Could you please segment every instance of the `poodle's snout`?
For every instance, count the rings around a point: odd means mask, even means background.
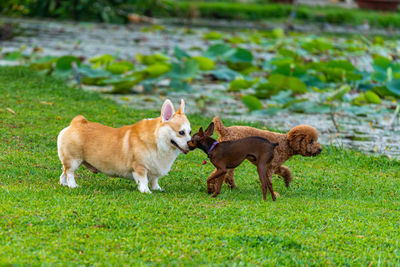
[[[318,149],[319,154],[321,151],[322,153],[322,148]]]

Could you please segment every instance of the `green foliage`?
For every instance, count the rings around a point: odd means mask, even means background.
[[[215,65],[214,62],[210,59],[206,57],[198,56],[196,57],[192,57],[194,58],[192,59],[197,61],[199,65],[199,69],[203,71],[209,71],[213,69]]]
[[[201,165],[205,153],[195,150],[186,155],[180,154],[168,174],[159,180],[166,192],[141,195],[134,182],[92,173],[81,166],[75,174],[79,188],[71,189],[58,185],[61,166],[57,155],[56,136],[78,114],[84,115],[87,119],[113,127],[131,124],[145,118],[159,117],[160,107],[155,105],[153,110],[134,110],[105,99],[98,94],[67,87],[63,81],[39,75],[25,68],[1,68],[0,70],[0,121],[0,162],[4,167],[0,168],[0,194],[1,204],[0,227],[0,264],[6,266],[39,265],[121,265],[126,266],[149,265],[179,265],[192,266],[231,265],[284,266],[366,266],[372,263],[384,266],[399,265],[398,248],[400,215],[398,205],[400,198],[399,162],[382,157],[372,157],[353,151],[326,146],[318,157],[293,157],[285,164],[293,173],[293,182],[288,189],[280,177],[273,176],[273,189],[281,195],[276,202],[263,201],[256,167],[245,161],[234,173],[238,188],[233,191],[224,185],[218,199],[211,198],[206,191],[206,179],[214,169],[211,164]],[[212,119],[189,114],[192,130],[207,126]],[[239,123],[223,119],[227,126]],[[6,107],[13,109],[15,114],[7,111]],[[244,123],[261,128],[262,125]]]
[[[282,18],[286,20],[292,10],[292,5],[271,3],[266,4],[248,3],[239,3],[208,1],[177,1],[163,0],[169,6],[168,11],[171,16],[179,16],[190,17],[194,9],[198,12],[200,17],[205,18],[244,20],[263,20],[277,18]],[[296,19],[304,23],[323,23],[360,25],[366,21],[372,26],[385,28],[389,27],[396,28],[400,28],[400,15],[396,12],[387,12],[383,14],[377,11],[368,11],[353,9],[349,9],[337,7],[327,7],[298,6]],[[280,34],[278,33],[278,39]]]
[[[78,65],[80,65],[80,59],[74,56],[63,56],[59,58],[58,58],[56,62],[56,66],[55,66],[57,70],[65,71],[68,70],[72,69],[72,62],[74,62]]]
[[[256,97],[249,95],[243,95],[241,98],[243,103],[250,109],[250,111],[256,110],[260,110],[264,107],[263,106],[259,99]]]
[[[134,65],[131,62],[127,61],[121,61],[114,63],[107,66],[105,69],[106,70],[114,74],[121,74],[125,73],[134,69]]]

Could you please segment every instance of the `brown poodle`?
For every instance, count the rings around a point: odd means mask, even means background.
[[[318,138],[318,133],[316,129],[307,125],[300,125],[293,128],[286,134],[281,134],[246,126],[237,126],[225,127],[219,117],[217,115],[213,120],[218,137],[218,142],[235,140],[251,136],[259,136],[267,139],[271,142],[279,144],[275,150],[273,159],[270,164],[272,168],[268,168],[267,176],[270,181],[272,180],[272,175],[276,174],[284,178],[285,184],[288,188],[292,179],[292,176],[290,170],[282,164],[294,155],[311,156],[317,156],[322,150],[320,143],[317,142]],[[225,177],[225,182],[232,188],[236,188],[236,184],[234,178],[234,169],[228,171]],[[208,183],[207,186],[208,193],[213,193],[215,190],[215,182],[213,183]]]

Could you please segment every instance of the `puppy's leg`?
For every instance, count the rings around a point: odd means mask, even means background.
[[[213,172],[207,180],[207,182],[213,181],[215,179],[222,175],[225,175],[226,173],[226,169],[217,169],[214,173]]]
[[[292,180],[292,175],[290,171],[287,167],[283,166],[279,166],[275,171],[275,175],[276,174],[282,177],[284,177],[283,178],[285,182],[286,187],[290,187],[289,186]]]
[[[234,175],[234,169],[229,169],[224,179],[226,184],[232,189],[237,188],[237,186],[235,182]]]
[[[263,195],[263,199],[264,201],[266,200],[267,184],[267,180],[266,165],[263,163],[258,163],[257,167],[258,175],[259,173],[259,178],[261,182],[261,186]]]
[[[208,194],[211,194],[215,192],[215,184],[216,186],[215,180],[211,181],[208,180],[211,178],[208,178],[207,181],[207,190]],[[217,170],[216,168],[210,176],[211,177]]]
[[[137,182],[138,186],[138,190],[142,193],[148,193],[150,194],[151,192],[148,186],[148,183],[147,170],[145,167],[141,166],[138,166],[134,168],[133,177],[136,182]]]
[[[266,180],[267,186],[271,194],[273,202],[274,201],[276,200],[275,192],[274,194],[272,183],[272,179],[273,171],[271,169],[267,169],[266,174],[267,179]]]
[[[225,178],[225,174],[223,174],[216,179],[215,190],[214,195],[213,193],[212,197],[217,197],[219,194],[221,190],[223,182]]]
[[[73,160],[64,161],[63,164],[63,169],[64,171],[60,178],[60,183],[62,182],[61,179],[61,178],[65,179],[64,177],[66,176],[66,185],[71,188],[75,188],[78,187],[78,186],[75,181],[74,176],[74,172],[78,169],[82,162],[82,160],[80,159],[71,159]],[[65,180],[62,181],[65,182]]]
[[[159,186],[158,182],[159,178],[155,178],[155,179],[150,180],[151,188],[153,190],[165,191],[164,189]]]

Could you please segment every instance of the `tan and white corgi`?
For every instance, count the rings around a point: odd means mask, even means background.
[[[139,191],[143,193],[151,193],[148,186],[149,181],[152,190],[163,190],[158,183],[158,179],[168,173],[179,152],[188,153],[189,149],[187,143],[191,138],[191,130],[190,123],[184,113],[185,105],[184,100],[181,100],[181,105],[176,113],[170,100],[166,100],[161,109],[161,116],[153,119],[144,119],[132,125],[119,128],[113,128],[89,121],[80,115],[75,117],[68,126],[59,133],[57,143],[59,157],[63,165],[63,172],[60,178],[60,184],[72,188],[77,187],[74,177],[74,173],[82,163],[93,172],[101,172],[111,176],[121,177],[136,181]]]

